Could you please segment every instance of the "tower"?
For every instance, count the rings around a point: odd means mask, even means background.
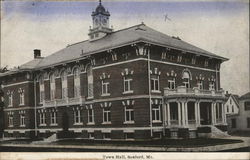
[[[93,13],[91,14],[93,23],[93,27],[89,29],[89,34],[88,34],[91,41],[99,39],[107,35],[107,34],[112,32],[112,30],[109,25],[109,19],[110,15],[109,11],[104,8],[101,2],[101,0],[99,0],[99,4],[96,8],[95,11],[91,12]]]

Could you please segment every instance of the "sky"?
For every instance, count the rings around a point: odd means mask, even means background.
[[[166,34],[172,36],[178,36],[183,40],[201,48],[216,54],[231,59],[222,64],[221,69],[221,87],[225,90],[231,93],[241,95],[249,91],[250,86],[249,73],[249,4],[247,0],[169,0],[151,0],[103,0],[102,5],[111,12],[110,23],[115,30],[126,28],[143,22],[148,26]],[[33,49],[42,49],[42,56],[47,56],[71,44],[88,39],[88,32],[89,28],[92,24],[91,13],[98,4],[98,0],[58,1],[10,1],[6,0],[1,2],[1,66],[7,66],[10,68],[23,64],[33,59]],[[165,21],[165,15],[170,19]]]

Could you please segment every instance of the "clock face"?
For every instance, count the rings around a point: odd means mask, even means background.
[[[103,19],[102,22],[103,25],[106,25],[107,24],[107,20],[105,19]]]
[[[99,24],[98,19],[95,19],[95,25],[97,26]]]

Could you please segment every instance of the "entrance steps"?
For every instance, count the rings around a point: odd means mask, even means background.
[[[57,140],[57,136],[55,132],[54,134],[53,134],[49,137],[44,139],[41,141],[35,141],[31,143],[33,144],[43,144],[44,143],[45,144],[56,141]]]
[[[219,138],[228,137],[231,135],[229,135],[225,132],[222,131],[216,127],[212,125],[210,126],[211,128],[211,138]]]

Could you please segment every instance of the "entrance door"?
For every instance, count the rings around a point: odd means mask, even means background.
[[[62,125],[63,131],[68,131],[69,125],[69,118],[67,113],[65,111],[62,116]]]
[[[210,125],[211,123],[212,116],[211,115],[211,103],[207,102],[201,102],[200,105],[200,120],[202,125]]]

